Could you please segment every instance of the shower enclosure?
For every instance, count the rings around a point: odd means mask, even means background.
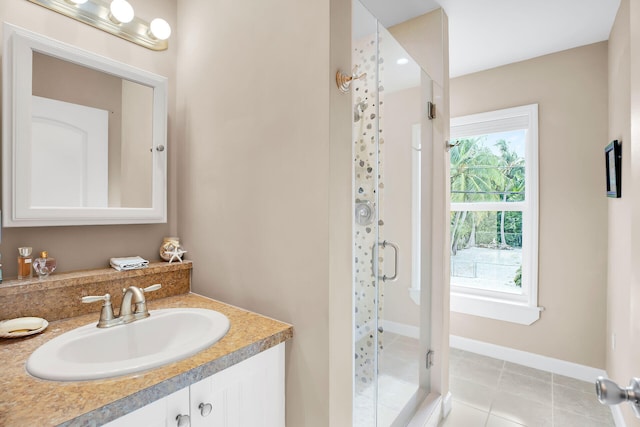
[[[354,79],[351,84],[353,124],[353,165],[354,223],[353,227],[354,279],[354,426],[404,426],[410,420],[416,409],[429,393],[430,304],[426,304],[430,290],[426,284],[423,258],[425,254],[421,244],[421,226],[427,217],[421,204],[426,171],[422,148],[432,144],[432,125],[429,120],[432,83],[430,78],[394,38],[375,18],[358,0],[353,1],[352,59]]]

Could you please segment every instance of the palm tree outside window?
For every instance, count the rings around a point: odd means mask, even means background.
[[[453,142],[450,151],[451,212],[450,237],[452,310],[466,312],[474,297],[483,304],[487,298],[525,307],[527,314],[515,322],[528,324],[533,317],[538,318],[537,299],[537,104],[452,119],[451,133]],[[480,314],[476,306],[471,314]],[[461,297],[466,299],[464,304],[460,304]]]

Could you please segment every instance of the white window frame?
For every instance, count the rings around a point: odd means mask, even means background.
[[[469,314],[527,325],[534,323],[540,316],[541,308],[537,306],[538,296],[538,219],[539,215],[538,178],[539,173],[538,158],[538,104],[532,104],[523,106],[452,118],[450,124],[451,140],[514,130],[526,129],[525,152],[525,202],[492,202],[450,203],[450,211],[494,211],[498,210],[515,211],[522,211],[522,231],[523,237],[522,260],[522,295],[458,286],[451,282],[451,311]]]

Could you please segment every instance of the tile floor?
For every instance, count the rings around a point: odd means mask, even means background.
[[[599,403],[596,398],[594,384],[484,356],[451,348],[450,367],[450,387],[453,399],[451,412],[447,418],[440,423],[440,427],[599,427],[615,426],[609,408]]]
[[[593,384],[571,378],[452,348],[450,352],[450,386],[453,398],[452,410],[448,417],[440,423],[441,427],[615,427],[609,408],[602,405],[597,401]],[[380,355],[378,399],[378,426],[389,426],[417,388],[418,355],[418,340],[386,332],[384,336],[384,349]],[[369,427],[374,424],[373,395],[373,386],[361,390],[355,401],[357,418],[353,424],[357,427]]]

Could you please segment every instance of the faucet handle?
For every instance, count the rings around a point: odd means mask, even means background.
[[[163,286],[160,284],[155,284],[153,285],[152,285],[142,289],[145,293],[158,290]]]
[[[108,293],[102,296],[85,296],[81,298],[81,302],[84,303],[91,303],[100,301],[104,301],[104,306],[108,303],[110,304],[111,295]]]
[[[140,289],[144,292],[149,292],[158,290],[163,286],[160,284],[156,284]],[[123,288],[122,290],[123,294],[126,293],[127,289],[128,288]]]
[[[111,302],[111,297],[109,293],[108,293],[103,296],[86,296],[81,298],[82,303],[91,303],[101,301],[103,301],[103,303],[99,320],[97,327],[102,328],[112,326],[117,323],[120,319],[115,318]]]

